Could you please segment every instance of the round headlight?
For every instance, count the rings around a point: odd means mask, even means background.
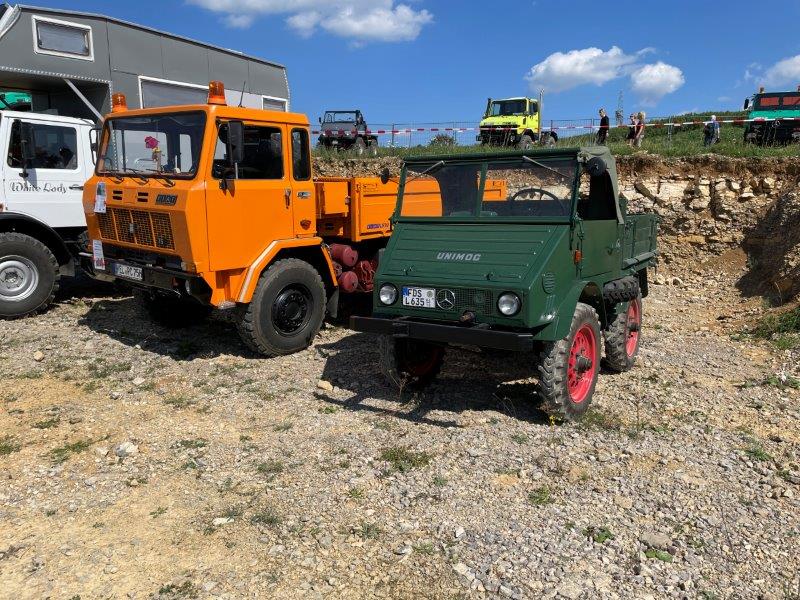
[[[521,300],[516,294],[508,292],[501,295],[498,300],[497,306],[500,313],[506,316],[512,316],[518,313],[521,307]]]
[[[390,284],[384,284],[379,291],[379,298],[382,304],[386,305],[390,305],[395,303],[397,299],[398,294],[397,289],[394,285]]]

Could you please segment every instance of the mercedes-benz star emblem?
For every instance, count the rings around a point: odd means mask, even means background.
[[[455,306],[455,295],[453,291],[446,289],[438,291],[436,299],[437,304],[440,309],[445,310],[452,310]]]

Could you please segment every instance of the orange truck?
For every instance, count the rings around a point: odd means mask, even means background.
[[[391,233],[398,183],[387,176],[313,179],[309,121],[305,115],[228,106],[221,82],[210,82],[208,104],[129,110],[121,93],[113,96],[112,113],[104,119],[95,174],[85,185],[83,201],[91,243],[82,254],[85,268],[100,280],[122,280],[133,285],[153,318],[167,325],[180,326],[206,316],[211,309],[233,311],[241,338],[252,350],[267,356],[290,354],[310,346],[327,313],[335,316],[346,297],[371,293],[378,255]],[[419,180],[413,186],[420,214],[441,214],[439,189],[434,180]]]

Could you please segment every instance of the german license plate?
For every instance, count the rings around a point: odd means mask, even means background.
[[[129,265],[113,263],[113,272],[116,276],[139,281],[143,281],[143,268]]]
[[[406,306],[424,308],[435,308],[436,306],[435,300],[436,290],[431,288],[403,287],[402,294],[402,304]]]

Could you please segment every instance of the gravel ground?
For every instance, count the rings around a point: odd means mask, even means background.
[[[645,338],[636,369],[624,375],[602,374],[590,415],[581,425],[552,423],[537,409],[531,383],[532,357],[521,355],[514,361],[468,349],[449,350],[440,380],[421,396],[402,395],[385,386],[376,370],[375,340],[340,328],[327,327],[307,352],[270,361],[248,354],[229,324],[216,320],[175,332],[152,325],[131,298],[84,286],[71,289],[52,310],[36,318],[0,323],[0,580],[5,598],[316,598],[797,598],[800,593],[797,557],[800,552],[800,391],[794,388],[798,356],[737,334],[762,311],[760,300],[739,297],[732,274],[661,276],[645,303]]]

